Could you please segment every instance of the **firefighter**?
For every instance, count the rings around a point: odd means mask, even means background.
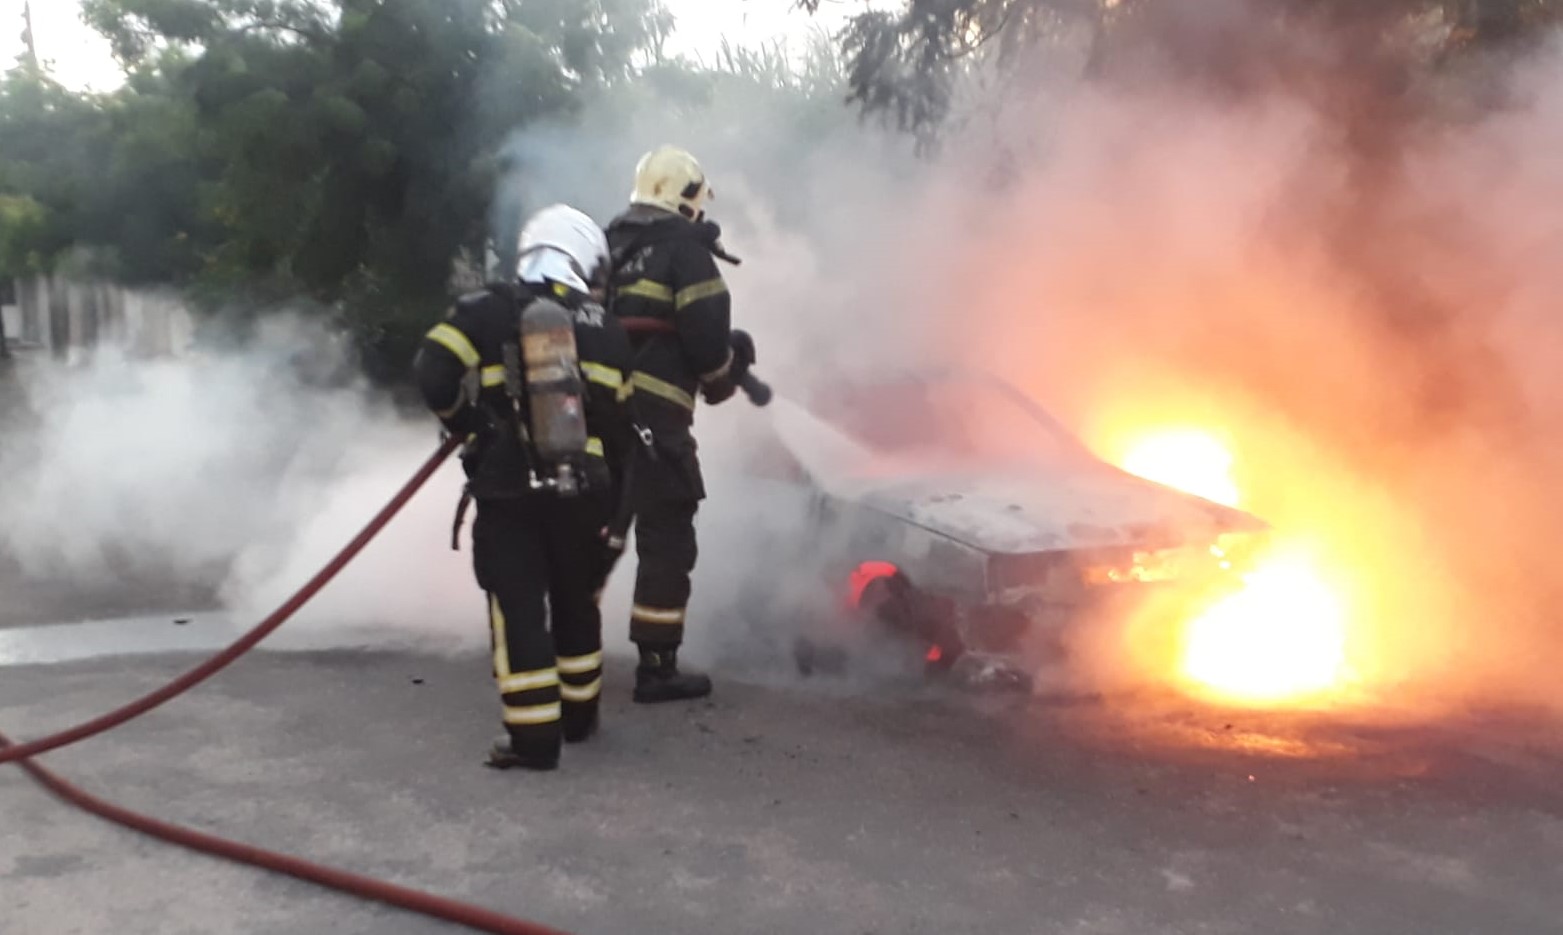
[[[497,768],[554,769],[564,742],[583,742],[596,731],[603,664],[599,599],[622,544],[608,530],[619,503],[632,434],[625,401],[630,348],[624,331],[592,295],[601,293],[608,270],[607,244],[602,229],[584,213],[558,204],[531,216],[523,231],[516,279],[460,298],[447,319],[428,332],[414,363],[423,398],[448,431],[465,436],[466,498],[477,506],[472,534],[475,578],[486,594],[497,680],[507,735],[494,743],[487,763]],[[543,374],[529,352],[541,346],[522,339],[523,313],[532,321],[543,298],[564,308],[565,336],[574,331],[579,374],[563,366],[550,378],[575,381],[585,405],[547,410],[548,397],[528,378]],[[575,475],[539,454],[552,431],[537,412],[585,413]]]
[[[610,224],[607,233],[612,258],[611,311],[627,326],[635,353],[631,376],[633,411],[638,425],[649,431],[650,445],[637,447],[631,471],[638,563],[629,635],[640,651],[633,700],[644,704],[705,697],[713,689],[708,675],[679,670],[678,663],[697,552],[695,517],[706,494],[692,428],[697,395],[713,406],[731,398],[754,360],[753,343],[744,332],[731,330],[730,296],[715,259],[736,262],[720,246],[720,229],[704,215],[712,191],[700,166],[691,153],[665,146],[646,154],[638,164],[630,207]]]

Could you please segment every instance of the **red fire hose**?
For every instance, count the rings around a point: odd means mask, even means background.
[[[93,796],[36,763],[25,760],[19,764],[38,783],[61,800],[107,820],[176,845],[297,878],[369,900],[380,902],[495,935],[562,935],[566,933],[478,907],[270,851],[165,822],[129,810]],[[0,746],[9,743],[0,733]]]
[[[495,935],[562,935],[566,933],[466,904],[174,825],[128,810],[88,794],[28,758],[103,733],[149,711],[195,687],[240,658],[288,620],[342,570],[384,528],[460,444],[458,437],[448,438],[373,519],[335,558],[269,617],[222,652],[167,685],[123,707],[75,727],[28,743],[16,744],[0,733],[0,764],[17,762],[35,781],[58,798],[109,821],[183,847],[308,881],[365,899],[383,903]]]

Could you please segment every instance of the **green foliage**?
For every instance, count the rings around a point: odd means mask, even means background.
[[[48,209],[30,197],[0,195],[0,274],[10,278],[43,271],[44,258],[38,249],[39,245],[47,242],[50,217]]]
[[[117,57],[127,65],[140,64],[161,50],[202,48],[236,35],[269,37],[280,41],[301,40],[326,41],[331,29],[330,4],[299,0],[83,0],[83,19],[109,39]]]
[[[80,99],[48,80],[20,73],[0,85],[0,197],[7,198],[8,210],[0,215],[0,241],[6,242],[7,272],[34,272],[50,270],[57,255],[70,246],[89,220],[93,190],[90,149],[107,138],[107,119],[102,110],[91,102]]]
[[[130,76],[124,89],[102,96],[71,94],[45,78],[14,71],[0,86],[0,272],[46,269],[67,249],[86,248],[100,258],[100,268],[124,281],[178,283],[209,306],[257,306],[302,300],[337,314],[392,371],[401,369],[429,316],[444,303],[454,257],[482,252],[503,142],[520,126],[569,113],[590,90],[626,82],[666,35],[671,20],[652,0],[89,0],[83,14],[107,38]]]
[[[280,304],[314,309],[353,329],[372,373],[399,379],[421,332],[448,301],[454,260],[507,252],[520,202],[500,200],[517,140],[577,123],[584,107],[612,100],[623,124],[659,119],[667,102],[710,115],[714,130],[736,135],[755,105],[780,116],[775,159],[794,165],[842,118],[843,76],[835,50],[822,38],[799,65],[780,46],[751,52],[725,46],[710,65],[668,61],[660,51],[673,23],[657,0],[85,0],[84,15],[110,42],[128,77],[123,89],[100,95],[72,94],[44,77],[16,71],[0,82],[0,275],[52,269],[67,255],[87,258],[91,270],[130,283],[174,283],[212,313],[241,318]],[[626,161],[616,147],[586,157]]]

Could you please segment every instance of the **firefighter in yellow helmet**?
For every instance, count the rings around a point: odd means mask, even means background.
[[[635,449],[630,485],[639,562],[629,632],[640,653],[633,700],[647,704],[703,697],[713,688],[708,676],[678,669],[677,654],[683,639],[697,550],[695,516],[706,494],[692,428],[698,398],[713,406],[731,398],[754,362],[754,343],[745,333],[731,329],[730,295],[716,261],[738,262],[720,247],[720,229],[704,215],[713,193],[702,168],[691,154],[671,146],[648,152],[638,163],[630,207],[610,224],[607,233],[611,254],[610,309],[629,331],[634,353],[630,376],[632,411],[647,443]]]
[[[517,277],[460,298],[447,318],[428,332],[413,366],[424,400],[447,430],[468,438],[462,461],[468,477],[467,494],[478,506],[472,536],[477,583],[487,594],[497,680],[506,732],[489,753],[489,766],[552,770],[559,762],[562,742],[583,742],[597,730],[603,658],[598,597],[624,543],[611,534],[633,438],[623,387],[631,349],[622,328],[592,296],[607,283],[608,255],[603,230],[584,213],[557,204],[533,215],[522,232]]]

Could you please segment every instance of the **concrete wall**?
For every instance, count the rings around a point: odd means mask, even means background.
[[[20,307],[12,305],[0,306],[0,332],[10,341],[14,343],[20,332],[21,320]]]
[[[187,351],[193,338],[194,320],[176,293],[170,290],[130,290],[104,282],[80,282],[41,276],[16,281],[17,306],[7,309],[6,332],[15,349],[40,351],[69,360],[100,346],[112,346],[134,356],[178,356]]]

